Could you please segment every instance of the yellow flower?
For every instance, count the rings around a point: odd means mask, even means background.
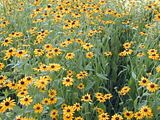
[[[80,103],[76,103],[73,105],[74,111],[78,111],[82,108],[81,107]]]
[[[134,116],[136,119],[137,120],[141,120],[145,117],[144,116],[140,110],[138,113],[137,111],[134,115]]]
[[[57,98],[53,97],[52,97],[50,98],[49,99],[49,104],[55,104],[57,102]]]
[[[91,95],[87,93],[86,95],[82,96],[81,101],[88,102],[92,102],[91,97]]]
[[[137,55],[137,57],[143,57],[145,54],[143,52],[139,52]]]
[[[132,119],[134,116],[133,112],[131,111],[127,111],[127,110],[123,112],[125,118],[128,120]]]
[[[108,51],[103,53],[105,54],[103,55],[108,56],[112,56],[112,52],[110,51]]]
[[[93,58],[94,54],[93,52],[87,52],[86,54],[86,58],[90,58],[89,59]]]
[[[13,107],[17,105],[15,103],[13,99],[12,101],[10,97],[8,98],[7,98],[1,102],[1,106],[2,108],[0,109],[4,109],[4,111],[8,110],[6,109],[13,110]]]
[[[14,41],[10,38],[5,38],[2,43],[3,46],[7,46],[13,42]]]
[[[51,71],[58,71],[63,67],[59,64],[53,63],[50,63],[48,67],[48,70]]]
[[[150,51],[149,49],[147,53],[150,54],[156,54],[157,52],[157,50],[155,49],[150,49]]]
[[[53,48],[52,44],[45,44],[43,48],[47,51],[49,51],[53,49]]]
[[[159,54],[155,53],[153,53],[149,55],[149,58],[155,60],[159,60],[159,56],[160,58]]]
[[[107,113],[100,113],[102,114],[98,115],[98,120],[109,120],[110,118],[109,119],[109,114]]]
[[[156,69],[157,72],[160,73],[160,66],[157,66]]]
[[[89,43],[84,43],[86,44],[82,45],[83,48],[88,51],[93,47],[93,45]]]
[[[116,114],[112,116],[111,120],[123,120],[123,117],[121,115],[117,114]]]
[[[63,120],[73,120],[74,116],[73,118],[73,115],[67,114],[63,114]]]
[[[103,112],[105,111],[101,108],[95,107],[95,108],[98,113],[99,114],[105,113]]]
[[[6,53],[6,56],[10,56],[8,57],[13,56],[14,56],[16,52],[16,48],[10,48],[6,51],[5,55]]]
[[[31,96],[27,95],[28,96],[24,96],[24,97],[20,99],[20,103],[25,106],[27,106],[31,104],[33,100]]]
[[[85,120],[83,118],[79,116],[80,117],[75,117],[74,120]]]
[[[125,95],[130,91],[130,87],[126,86],[124,86],[119,92],[120,95]]]
[[[81,83],[79,84],[78,84],[77,88],[81,90],[84,89],[84,85],[85,84]]]
[[[50,103],[50,99],[48,98],[44,98],[41,103],[45,105],[49,105]]]
[[[73,53],[67,53],[65,57],[65,58],[69,60],[69,59],[73,59],[75,56],[75,54]]]
[[[38,103],[33,106],[35,114],[36,113],[41,113],[43,111],[43,107],[42,104]]]
[[[26,91],[19,91],[17,94],[18,97],[24,97],[29,93]]]
[[[76,75],[77,79],[83,79],[87,77],[88,75],[89,74],[85,71],[81,71],[80,73]]]
[[[153,116],[152,109],[151,108],[147,106],[143,106],[140,110],[143,115],[148,118],[151,118]]]
[[[74,107],[72,106],[68,106],[64,107],[63,111],[63,115],[73,115],[74,111]]]
[[[48,81],[43,79],[39,79],[41,80],[36,80],[34,84],[35,84],[36,87],[42,89],[40,88],[44,88],[48,85]]]
[[[52,118],[56,118],[58,115],[58,110],[54,109],[52,109],[50,113],[50,117]]]
[[[18,50],[15,55],[16,57],[20,58],[24,57],[27,53],[27,51],[23,50]]]
[[[58,55],[62,54],[62,53],[61,49],[57,48],[53,48],[53,55]]]
[[[105,94],[104,96],[106,100],[108,100],[112,98],[112,94]]]
[[[2,84],[7,78],[5,75],[0,75],[0,84]]]
[[[96,97],[98,101],[104,103],[106,100],[105,96],[101,93],[96,93]]]
[[[160,13],[156,14],[154,19],[156,19],[154,20],[160,22]]]
[[[147,88],[149,92],[156,92],[159,88],[158,84],[156,84],[152,82],[151,82],[147,84]]]
[[[132,44],[129,42],[127,42],[123,44],[123,48],[126,49],[132,48],[131,47]]]
[[[54,89],[52,89],[48,91],[48,96],[51,97],[55,97],[57,95],[57,91]]]
[[[129,55],[133,53],[133,50],[131,49],[127,49],[123,51],[126,55]]]
[[[144,86],[142,87],[148,86],[146,85],[150,82],[149,79],[148,79],[144,77],[143,78],[142,76],[141,81],[138,81],[140,86]]]
[[[35,48],[34,53],[36,56],[40,56],[44,54],[44,50],[40,49],[36,49]]]
[[[3,69],[5,65],[4,64],[0,62],[0,70],[2,70]]]
[[[66,86],[72,86],[74,81],[73,82],[73,78],[69,77],[67,77],[63,79],[62,84]]]

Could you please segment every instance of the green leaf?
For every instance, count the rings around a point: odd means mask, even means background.
[[[135,73],[133,72],[132,71],[132,76],[136,81],[137,78]]]
[[[85,87],[85,91],[88,91],[89,90],[94,86],[95,82],[89,81],[87,84],[86,89]]]
[[[105,75],[97,73],[96,74],[97,76],[102,79],[107,80],[109,79],[105,76]]]

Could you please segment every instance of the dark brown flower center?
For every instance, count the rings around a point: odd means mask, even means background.
[[[28,98],[25,98],[24,101],[28,101]]]
[[[5,106],[9,106],[11,104],[9,102],[5,102]]]

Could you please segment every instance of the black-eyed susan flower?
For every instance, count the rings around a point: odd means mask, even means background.
[[[58,55],[62,54],[62,50],[59,48],[53,48],[53,55]]]
[[[143,76],[139,82],[138,80],[139,85],[144,87],[147,86],[148,83],[150,82],[149,79],[148,79],[144,77]]]
[[[131,49],[127,49],[123,51],[125,55],[129,55],[133,53],[133,50]]]
[[[2,43],[3,46],[7,46],[13,42],[14,41],[10,38],[5,38]]]
[[[16,52],[16,48],[12,48],[14,47],[10,48],[6,51],[5,55],[6,53],[6,56],[10,56],[8,57],[13,56],[14,56]]]
[[[98,120],[109,120],[110,118],[108,113],[102,113],[98,115]]]
[[[86,43],[83,45],[82,46],[85,50],[89,51],[93,46],[91,43]]]
[[[88,75],[88,73],[86,71],[82,71],[76,75],[77,79],[83,79],[87,77]]]
[[[145,117],[149,118],[153,117],[153,113],[151,108],[147,106],[143,106],[140,110]]]
[[[129,42],[127,42],[123,44],[123,48],[126,49],[130,49],[132,44]]]
[[[44,98],[41,103],[45,105],[49,105],[50,103],[50,99],[48,98]]]
[[[123,117],[122,116],[118,114],[114,114],[111,118],[111,120],[123,120]]]
[[[88,102],[92,102],[91,95],[87,93],[86,95],[82,96],[81,101]]]
[[[26,97],[24,96],[28,95],[28,91],[19,91],[17,94],[18,97]]]
[[[73,106],[67,106],[65,107],[64,107],[63,111],[63,115],[73,115],[75,111]]]
[[[124,86],[119,92],[120,95],[125,95],[130,91],[130,87],[126,86]]]
[[[44,50],[40,49],[35,49],[34,52],[35,56],[40,56],[44,54]]]
[[[13,101],[10,97],[8,98],[7,98],[1,102],[1,106],[2,108],[0,109],[4,109],[4,111],[8,110],[6,109],[13,110],[14,106],[16,106],[14,99]]]
[[[103,55],[108,56],[112,56],[112,52],[111,51],[107,51],[103,53],[105,54]]]
[[[24,57],[27,53],[27,51],[25,50],[18,50],[15,55],[16,57],[20,58]]]
[[[56,97],[53,97],[49,98],[49,104],[52,105],[56,103],[57,103],[58,99]]]
[[[51,62],[48,66],[48,70],[51,71],[59,71],[62,67],[60,64],[52,63]]]
[[[25,106],[27,106],[31,104],[33,100],[31,96],[27,95],[28,96],[25,96],[21,98],[20,99],[20,103]]]
[[[109,93],[110,94],[105,94],[104,96],[106,100],[110,100],[113,96],[113,95]]]
[[[74,120],[84,120],[83,117],[79,116],[80,117],[75,117]]]
[[[63,119],[66,120],[73,120],[74,116],[69,114],[63,114]]]
[[[159,88],[158,84],[151,82],[147,84],[147,90],[150,92],[156,92]]]
[[[4,75],[0,75],[0,84],[2,84],[7,78],[8,77]]]
[[[93,58],[94,54],[93,52],[87,52],[86,54],[86,58],[90,58],[89,59]]]
[[[55,97],[57,95],[57,91],[54,89],[52,89],[48,91],[48,96],[51,97]]]
[[[65,77],[62,82],[63,85],[68,86],[72,86],[74,81],[73,78],[69,77]]]
[[[150,53],[148,57],[151,59],[155,60],[159,60],[159,54],[155,53],[152,53],[151,55]]]
[[[46,44],[43,46],[44,50],[49,51],[53,49],[53,48],[52,44]]]
[[[75,56],[75,54],[73,53],[67,53],[65,57],[67,60],[73,59]]]
[[[27,76],[22,79],[28,84],[31,84],[32,83],[34,78],[31,76]]]
[[[4,64],[0,62],[0,70],[2,70],[3,69],[5,65]]]
[[[73,105],[74,111],[78,111],[83,107],[79,104],[81,103],[76,103]]]
[[[138,54],[137,52],[137,57],[141,57],[145,56],[145,53],[143,52],[139,52]]]
[[[85,84],[81,83],[79,84],[78,84],[77,88],[81,90],[84,89],[84,85]]]
[[[58,114],[58,110],[54,109],[52,109],[50,113],[50,117],[53,118],[57,118]]]
[[[160,13],[158,13],[159,14],[156,14],[154,19],[156,19],[154,20],[159,22],[160,20]]]
[[[95,108],[99,115],[105,112],[104,111],[102,108],[96,107]]]
[[[131,120],[134,116],[134,115],[133,111],[131,111],[125,110],[123,113],[125,118],[128,120]]]
[[[143,113],[140,111],[135,113],[134,114],[134,118],[135,116],[136,120],[142,120],[144,117]]]
[[[38,103],[34,105],[33,108],[35,113],[41,113],[43,111],[43,107],[42,104]]]

